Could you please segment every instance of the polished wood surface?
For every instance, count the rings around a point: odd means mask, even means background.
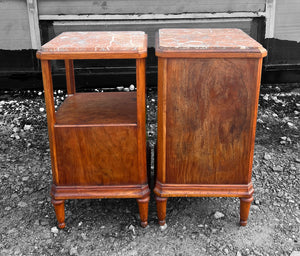
[[[77,93],[73,96],[69,96],[61,105],[56,114],[56,126],[71,126],[78,125],[76,126],[84,125],[84,126],[97,124],[108,125],[137,125],[137,105],[136,92],[107,92],[105,93]]]
[[[107,185],[130,184],[138,184],[140,181],[137,154],[137,127],[118,126],[68,127],[64,127],[60,126],[55,128],[55,135],[57,150],[57,165],[59,170],[64,170],[59,172],[59,183],[56,185]]]
[[[37,53],[37,57],[41,59],[47,113],[49,137],[52,164],[53,184],[51,190],[52,202],[55,210],[59,228],[65,228],[64,200],[71,199],[104,198],[136,198],[139,207],[141,226],[145,227],[148,223],[148,207],[150,191],[147,182],[146,138],[145,117],[145,58],[147,54],[147,37],[144,32],[73,32],[63,34],[42,47]],[[136,59],[136,92],[88,93],[76,93],[74,69],[74,59],[103,59],[127,58]],[[55,114],[50,60],[61,59],[65,60],[66,80],[68,96]],[[81,36],[81,41],[76,40]]]
[[[184,59],[169,59],[167,68],[168,80],[166,105],[167,111],[166,125],[167,129],[166,134],[166,183],[201,184],[249,184],[248,170],[252,140],[252,118],[257,108],[257,102],[256,93],[259,88],[256,83],[256,77],[258,61],[254,59],[194,59],[190,60]]]
[[[193,197],[197,196],[239,197],[241,201],[240,220],[240,225],[246,225],[250,207],[253,190],[251,178],[257,111],[262,62],[262,58],[267,54],[264,48],[240,30],[232,29],[162,29],[157,35],[156,53],[158,57],[158,130],[157,153],[157,178],[154,191],[156,195],[158,216],[160,225],[164,225],[165,221],[166,204],[163,200],[169,197],[186,196]]]
[[[70,95],[74,94],[76,92],[75,83],[74,66],[73,60],[65,60],[65,67],[66,75],[67,93]]]

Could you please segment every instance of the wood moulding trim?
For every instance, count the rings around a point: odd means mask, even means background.
[[[78,59],[133,59],[146,58],[147,56],[147,51],[135,52],[83,52],[48,52],[38,51],[36,55],[38,59],[55,60],[59,60],[59,59],[63,60]]]
[[[251,181],[249,184],[221,184],[223,185],[215,184],[163,184],[156,180],[156,185],[154,189],[155,194],[160,197],[251,197],[254,191],[253,186]]]
[[[176,51],[174,50],[163,50],[159,49],[156,45],[156,56],[158,57],[173,58],[262,58],[266,56],[268,52],[264,49],[258,49],[255,51],[250,52],[242,51],[239,52],[235,51],[229,51],[207,50],[199,50],[195,51],[189,50],[186,51],[181,49]]]
[[[142,198],[146,197],[150,195],[150,191],[148,185],[120,185],[98,186],[61,186],[52,184],[51,191],[51,195],[55,200],[76,199],[80,199],[113,198]]]
[[[119,123],[113,124],[115,123],[107,124],[97,124],[99,123],[91,124],[57,124],[57,123],[53,125],[55,126],[53,127],[58,128],[78,128],[83,127],[81,128],[92,127],[137,127],[137,123],[131,123],[117,124]]]
[[[67,21],[65,20],[73,21],[79,20],[83,21],[92,20],[92,21],[97,20],[109,21],[114,20],[167,20],[190,19],[209,19],[232,18],[248,18],[265,17],[267,12],[248,12],[236,12],[228,13],[230,12],[202,13],[195,13],[173,14],[104,14],[100,15],[94,14],[89,14],[67,15],[58,15],[60,14],[52,15],[39,15],[39,20],[62,20]]]

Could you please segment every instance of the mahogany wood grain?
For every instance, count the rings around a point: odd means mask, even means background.
[[[54,199],[54,196],[56,200],[77,199],[101,198],[144,198],[150,195],[150,191],[147,184],[143,185],[108,185],[90,186],[92,185],[84,186],[69,186],[71,185],[64,186],[52,184],[51,190],[51,194]]]
[[[168,60],[163,58],[158,58],[158,100],[157,98],[158,103],[157,116],[158,121],[157,128],[157,171],[157,179],[164,183],[166,175],[166,156],[165,158],[166,150],[166,114],[167,82],[167,64]]]
[[[146,58],[147,56],[147,52],[134,53],[128,52],[119,52],[115,53],[105,52],[56,52],[46,52],[38,51],[37,54],[37,58],[41,59],[52,60],[64,60],[85,59],[131,59]]]
[[[254,59],[168,59],[167,71],[168,75],[166,109],[166,125],[167,129],[166,134],[166,183],[177,184],[246,184],[250,182],[248,174],[251,157],[251,149],[254,142],[252,135],[254,116],[257,111],[257,102],[256,95],[260,88],[256,85],[258,60]]]
[[[77,93],[73,96],[69,96],[61,105],[56,114],[56,126],[75,126],[101,125],[130,125],[137,126],[137,97],[136,92],[107,92],[105,93]]]
[[[41,60],[42,73],[44,90],[44,94],[46,106],[47,115],[48,133],[50,150],[51,158],[52,171],[53,181],[56,183],[60,182],[59,181],[58,176],[57,161],[56,157],[57,155],[56,150],[56,146],[54,142],[55,140],[54,128],[54,124],[56,121],[54,102],[53,95],[53,85],[52,78],[50,61],[46,60]]]
[[[74,66],[73,60],[65,60],[66,78],[67,89],[67,93],[70,95],[74,94],[76,92],[75,83]]]
[[[148,207],[150,191],[147,181],[145,110],[145,58],[147,54],[147,36],[142,32],[74,32],[61,35],[56,38],[37,52],[37,57],[41,60],[47,113],[49,137],[51,152],[53,182],[51,190],[52,201],[60,228],[65,228],[64,200],[69,199],[106,198],[136,198],[138,202],[142,227],[148,226]],[[136,76],[137,92],[119,93],[76,93],[73,59],[124,59],[136,59]],[[55,114],[53,95],[53,89],[50,60],[61,59],[65,60],[67,89],[69,96]],[[71,35],[79,36],[82,40],[78,40]],[[135,37],[135,41],[125,40]],[[114,35],[119,39],[116,44]],[[66,38],[70,38],[70,42],[66,42]]]
[[[137,139],[137,128],[125,126],[108,126],[70,127],[56,126],[55,128],[57,151],[57,165],[59,170],[63,170],[58,173],[59,179],[58,185],[105,185],[138,184],[147,184],[144,180],[141,181],[138,174],[140,170],[147,171],[139,168],[137,156],[138,152]]]
[[[137,98],[136,104],[137,128],[138,126],[137,132],[138,154],[137,152],[138,162],[138,166],[140,178],[140,182],[147,183],[147,164],[146,159],[147,161],[146,154],[146,108],[145,103],[146,95],[145,91],[146,89],[145,85],[146,81],[146,65],[145,67],[146,62],[145,59],[136,59],[136,77],[137,91],[136,100]]]
[[[225,184],[163,184],[157,180],[156,185],[154,190],[155,194],[159,195],[162,197],[248,197],[252,196],[254,191],[253,187],[252,182],[248,184],[229,184],[231,185]]]
[[[137,199],[139,210],[141,222],[141,226],[144,227],[146,227],[148,224],[148,208],[150,197],[151,196],[146,196],[148,197],[142,198]]]
[[[156,196],[155,199],[156,199],[157,211],[158,218],[159,222],[159,225],[162,226],[166,224],[166,220],[165,222],[166,216],[167,202],[167,198],[163,197]]]
[[[161,225],[165,222],[166,203],[161,204],[162,198],[182,196],[196,197],[200,196],[237,197],[241,198],[241,225],[246,225],[253,193],[253,188],[251,179],[258,101],[262,63],[262,59],[266,54],[266,50],[242,31],[234,29],[164,29],[159,31],[156,42],[156,54],[158,58],[158,130],[157,153],[157,177],[154,192],[156,196],[158,216]]]
[[[249,214],[251,204],[253,200],[253,198],[252,196],[248,198],[240,198],[240,225],[242,226],[246,226]]]
[[[64,204],[64,200],[56,200],[52,198],[51,202],[52,202],[53,205],[55,210],[56,216],[58,223],[58,227],[61,229],[65,227],[65,215]]]

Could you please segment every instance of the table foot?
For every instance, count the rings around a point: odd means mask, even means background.
[[[56,216],[58,222],[58,226],[61,230],[62,229],[65,227],[65,215],[64,204],[64,200],[58,200],[52,199],[51,201],[53,205],[55,210]]]
[[[144,198],[137,199],[139,210],[140,217],[141,221],[141,226],[145,228],[148,224],[148,208],[150,197],[151,196],[148,196]]]
[[[240,225],[242,226],[246,226],[251,204],[253,200],[253,199],[252,195],[250,198],[240,198]]]
[[[159,222],[160,227],[161,226],[165,225],[166,221],[165,222],[166,215],[167,199],[168,198],[164,198],[162,197],[156,196],[157,213]]]

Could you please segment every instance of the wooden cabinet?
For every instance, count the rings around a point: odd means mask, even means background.
[[[145,59],[147,55],[147,37],[144,32],[65,32],[44,45],[36,55],[41,60],[47,112],[48,126],[52,165],[53,183],[51,191],[52,199],[60,229],[65,227],[64,200],[69,199],[100,198],[136,198],[139,206],[141,224],[144,228],[147,224],[149,196],[150,192],[147,181],[146,162],[145,98]],[[73,62],[74,59],[136,59],[136,92],[82,93],[76,93]],[[65,60],[67,88],[69,94],[56,113],[54,107],[52,78],[50,60]]]
[[[160,226],[165,224],[167,197],[201,196],[206,197],[240,197],[240,225],[246,225],[253,192],[251,178],[256,122],[261,73],[262,59],[266,54],[266,50],[258,43],[240,30],[236,29],[161,29],[157,35],[156,54],[158,58],[158,130],[157,153],[157,176],[155,190],[158,215]]]

